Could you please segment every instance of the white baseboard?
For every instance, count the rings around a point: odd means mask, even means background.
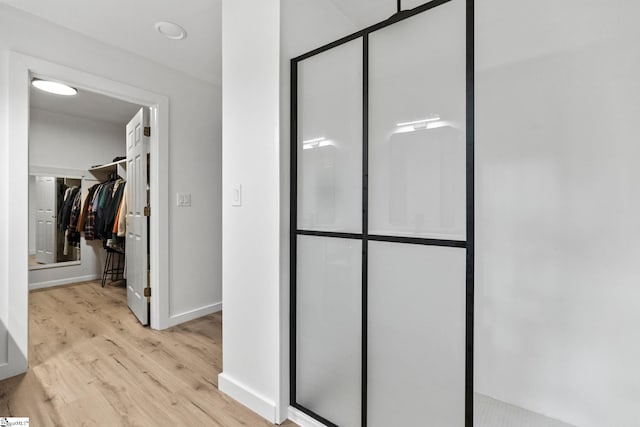
[[[93,274],[91,275],[79,276],[60,279],[29,284],[29,290],[41,289],[75,283],[90,281],[95,280],[101,277],[97,274]]]
[[[222,302],[219,302],[192,310],[182,313],[174,315],[170,315],[168,323],[168,328],[194,319],[214,313],[222,310]]]
[[[0,380],[7,379],[27,372],[28,366],[27,361],[23,359],[17,362],[13,361],[12,363],[6,363],[0,364]]]
[[[325,424],[321,423],[298,409],[290,406],[288,409],[288,418],[292,421],[297,424],[301,427],[326,427]]]
[[[0,381],[26,372],[28,368],[28,362],[26,357],[20,350],[9,334],[7,339],[8,343],[7,354],[7,362],[0,364]]]
[[[276,423],[275,417],[276,411],[276,407],[275,403],[269,400],[247,387],[229,377],[224,372],[218,375],[218,389],[240,403],[247,407],[272,423]]]

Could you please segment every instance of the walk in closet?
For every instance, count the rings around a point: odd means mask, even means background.
[[[147,170],[148,154],[148,109],[80,89],[74,96],[51,95],[34,88],[30,91],[31,109],[29,149],[30,165],[30,289],[97,280],[104,286],[126,286],[130,307],[141,323],[148,324],[148,305],[145,293],[149,266],[147,234],[148,178]],[[131,180],[136,186],[128,185]]]

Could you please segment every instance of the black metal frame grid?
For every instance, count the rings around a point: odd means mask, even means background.
[[[330,427],[338,427],[330,421],[297,403],[296,395],[297,349],[297,236],[302,235],[362,240],[362,354],[361,427],[367,427],[367,381],[368,267],[368,241],[378,241],[461,248],[466,248],[466,276],[465,387],[465,427],[473,427],[473,399],[474,309],[474,122],[474,0],[466,0],[466,217],[466,241],[432,239],[368,234],[368,148],[369,118],[368,73],[369,34],[453,0],[434,0],[410,10],[401,11],[401,0],[398,0],[398,12],[386,20],[291,59],[291,116],[290,127],[291,149],[290,238],[290,405]],[[362,233],[330,232],[298,229],[297,218],[297,154],[298,66],[299,62],[362,37],[363,53],[362,162]]]

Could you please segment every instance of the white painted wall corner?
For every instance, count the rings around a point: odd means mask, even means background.
[[[222,302],[212,304],[208,305],[192,310],[179,314],[171,315],[169,319],[169,327],[170,327],[192,320],[204,316],[218,312],[222,310]]]

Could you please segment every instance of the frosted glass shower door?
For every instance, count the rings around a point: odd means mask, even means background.
[[[464,241],[466,237],[465,140],[466,135],[465,92],[465,0],[453,0],[434,9],[372,33],[369,39],[369,185],[369,233],[374,234],[455,240]]]
[[[367,426],[413,425],[463,427],[465,423],[466,219],[466,75],[465,0],[453,0],[429,11],[373,32],[369,37],[369,233],[368,256],[368,375]]]
[[[291,272],[291,406],[330,427],[378,427],[401,426],[471,427],[473,423],[473,38],[473,0],[435,0],[398,13],[384,21],[292,59],[292,111]]]
[[[298,70],[298,172],[297,177],[298,225],[299,229],[331,232],[345,232],[360,233],[362,229],[362,74],[362,40],[358,39],[308,59],[300,63]]]
[[[297,154],[297,236],[291,247],[296,247],[295,335],[295,369],[294,404],[321,417],[330,424],[348,427],[361,426],[362,335],[362,146],[363,43],[360,38],[300,62],[297,69],[297,136],[295,141]]]

